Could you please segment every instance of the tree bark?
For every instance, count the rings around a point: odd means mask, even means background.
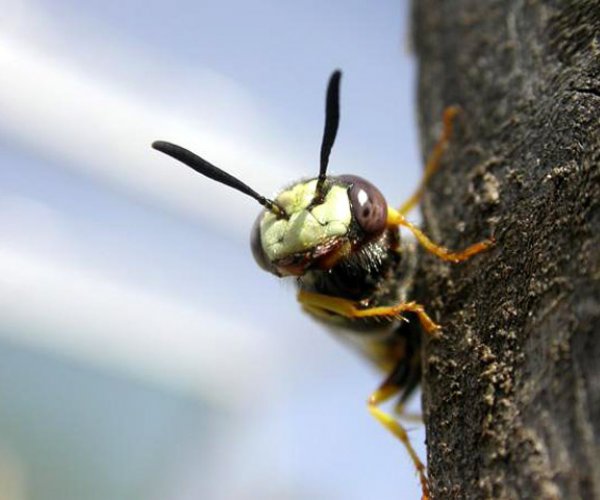
[[[425,254],[420,279],[422,299],[444,328],[441,340],[428,339],[424,347],[423,408],[427,431],[429,474],[433,498],[530,498],[535,499],[600,498],[600,1],[568,0],[414,0],[414,38],[419,61],[419,111],[424,157],[435,141],[444,107],[457,103],[463,109],[440,171],[433,177],[422,205],[425,227],[431,237],[451,248],[461,248],[494,234],[496,247],[462,264],[448,264]]]

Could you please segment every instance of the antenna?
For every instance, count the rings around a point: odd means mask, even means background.
[[[247,185],[237,178],[213,165],[194,153],[184,148],[166,141],[156,141],[152,143],[152,147],[157,150],[174,158],[190,167],[197,172],[217,182],[224,184],[245,194],[255,199],[263,206],[279,217],[288,218],[288,216],[283,208],[274,201],[267,198],[259,194]]]
[[[326,98],[326,116],[320,155],[320,170],[317,183],[315,200],[320,200],[322,197],[322,188],[325,181],[330,153],[336,137],[338,129],[340,116],[339,96],[340,90],[340,82],[342,74],[340,70],[335,70],[330,77],[327,89]]]

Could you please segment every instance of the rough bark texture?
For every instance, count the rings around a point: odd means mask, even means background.
[[[443,339],[427,341],[424,352],[424,413],[427,429],[429,474],[434,498],[583,498],[600,498],[600,1],[485,0],[414,0],[415,44],[420,63],[419,98],[423,151],[429,151],[438,133],[443,108],[456,103],[464,109],[440,172],[433,178],[423,204],[425,227],[434,239],[456,249],[494,234],[498,242],[494,249],[463,264],[448,264],[426,255],[421,280],[427,293],[421,298],[443,326]]]

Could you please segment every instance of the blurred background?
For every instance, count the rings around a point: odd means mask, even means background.
[[[333,68],[342,68],[341,125],[330,163],[331,174],[356,173],[376,183],[392,203],[400,203],[415,188],[420,170],[414,110],[414,62],[408,48],[408,1],[225,1],[218,2],[135,0],[3,0],[0,16],[0,500],[383,499],[420,497],[417,481],[404,449],[366,413],[365,401],[382,377],[299,311],[292,283],[278,280],[255,266],[247,238],[260,207],[251,199],[205,179],[149,147],[154,139],[170,140],[190,148],[268,196],[292,180],[317,174],[326,82]],[[424,459],[423,428],[413,423],[412,440]]]

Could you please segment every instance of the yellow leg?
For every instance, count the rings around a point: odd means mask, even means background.
[[[372,416],[401,441],[408,453],[418,474],[422,490],[422,500],[429,500],[429,488],[424,465],[418,456],[411,443],[405,428],[395,419],[390,415],[379,408],[378,405],[384,402],[399,392],[400,388],[386,381],[368,398],[368,409]]]
[[[353,318],[378,317],[384,319],[400,319],[403,312],[411,312],[417,314],[424,330],[428,333],[435,333],[440,327],[429,316],[422,305],[415,302],[402,303],[391,306],[383,306],[367,308],[361,308],[354,302],[350,300],[301,290],[298,295],[299,302],[305,307],[312,311],[319,310],[325,311],[337,314],[344,317]]]
[[[435,255],[444,260],[454,262],[460,262],[466,260],[475,255],[485,250],[494,244],[495,240],[491,238],[472,245],[461,251],[454,252],[447,249],[432,242],[421,230],[405,219],[403,214],[388,206],[388,215],[387,222],[388,226],[401,226],[405,227],[411,231],[423,247]]]
[[[426,186],[432,175],[438,170],[441,163],[441,159],[452,133],[454,119],[460,111],[459,106],[450,106],[445,109],[443,116],[443,128],[442,133],[427,161],[422,179],[417,189],[413,194],[399,209],[400,214],[405,215],[418,204]]]
[[[406,412],[405,408],[405,404],[401,401],[395,405],[394,409],[394,413],[400,418],[404,421],[410,422],[418,424],[423,424],[423,417],[421,413]]]

